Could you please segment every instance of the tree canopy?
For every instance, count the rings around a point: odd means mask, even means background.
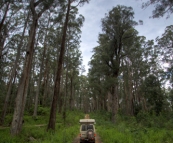
[[[148,1],[143,3],[142,8],[146,8],[151,5],[155,6],[154,7],[154,10],[152,12],[152,16],[150,17],[155,18],[163,17],[165,14],[168,19],[173,12],[173,1],[171,0],[150,0]]]

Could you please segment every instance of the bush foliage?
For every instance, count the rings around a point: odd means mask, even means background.
[[[41,107],[41,109],[39,106],[39,112],[40,114],[36,117],[38,118],[34,118],[30,115],[26,113],[24,117],[24,123],[22,131],[18,136],[12,137],[10,134],[10,128],[8,127],[0,127],[0,143],[22,143],[27,142],[40,143],[55,143],[53,142],[62,143],[72,143],[72,142],[74,139],[79,133],[79,119],[84,117],[84,114],[80,111],[67,111],[66,114],[66,118],[65,122],[64,122],[61,114],[57,114],[56,129],[56,131],[54,132],[48,132],[46,131],[47,127],[49,111],[49,109]],[[10,122],[12,118],[12,115],[10,115],[6,117],[6,126],[9,126],[7,122]]]
[[[102,111],[98,112],[90,113],[90,118],[94,118],[96,121],[96,129],[97,133],[96,134],[100,136],[103,143],[164,143],[162,142],[169,143],[173,143],[173,114],[166,114],[162,113],[158,116],[154,114],[147,113],[141,112],[135,117],[125,116],[121,114],[117,115],[116,120],[116,124],[111,123],[110,118],[112,113]],[[64,122],[62,114],[57,114],[56,127],[56,132],[47,132],[46,129],[47,128],[49,109],[43,109],[46,113],[38,116],[36,119],[32,117],[25,113],[24,119],[24,123],[22,131],[18,136],[12,137],[10,134],[10,127],[4,128],[0,127],[0,143],[22,143],[26,142],[41,143],[51,143],[55,142],[60,143],[72,143],[79,133],[79,119],[84,118],[84,112],[76,110],[72,111],[66,111],[66,118]],[[8,115],[6,121],[10,122],[13,116]]]
[[[167,115],[167,117],[161,114],[159,115],[161,116],[156,116],[155,114],[143,113],[139,113],[136,117],[132,117],[120,115],[117,115],[116,121],[116,125],[107,120],[110,120],[110,116],[106,111],[105,114],[102,110],[102,112],[98,112],[94,114],[93,115],[97,122],[97,131],[101,138],[104,143],[161,143],[165,142],[169,143],[173,142],[173,127],[171,115]]]

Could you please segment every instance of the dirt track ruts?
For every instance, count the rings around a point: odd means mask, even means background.
[[[95,143],[102,143],[100,139],[99,135],[96,134],[96,136],[95,140],[96,138]],[[73,143],[80,143],[80,139],[79,135],[74,139]]]

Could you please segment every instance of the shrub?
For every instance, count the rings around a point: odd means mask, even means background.
[[[40,115],[48,115],[48,114],[50,110],[49,108],[41,107],[43,106],[38,106],[37,114]]]

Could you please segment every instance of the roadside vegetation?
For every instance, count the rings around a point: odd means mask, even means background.
[[[74,139],[79,133],[79,119],[84,117],[84,114],[80,111],[67,111],[66,114],[66,118],[65,123],[63,117],[61,114],[57,114],[56,127],[56,131],[50,131],[48,132],[46,131],[47,127],[48,118],[49,110],[46,108],[39,108],[39,111],[40,115],[36,117],[38,118],[33,118],[29,113],[25,114],[24,118],[24,122],[23,126],[22,131],[18,136],[11,136],[10,133],[10,128],[8,127],[12,118],[12,116],[10,115],[6,117],[5,127],[0,127],[0,142],[3,143],[24,143],[28,142],[39,143],[71,143]]]
[[[104,143],[172,143],[173,141],[173,114],[162,114],[159,116],[153,115],[146,113],[140,113],[135,117],[131,117],[118,115],[116,124],[111,124],[113,123],[109,121],[110,119],[110,114],[106,112],[99,112],[97,113],[92,115],[96,120],[96,129],[103,142]]]
[[[153,112],[153,114],[139,112],[137,116],[125,116],[118,113],[117,120],[116,124],[114,124],[110,121],[111,113],[103,111],[96,112],[90,113],[90,118],[94,118],[96,121],[96,125],[97,135],[99,135],[103,143],[173,143],[173,114],[169,114],[167,113],[156,116]],[[78,136],[79,132],[79,119],[84,118],[84,114],[81,110],[67,111],[66,114],[66,118],[65,123],[62,114],[57,114],[56,127],[56,131],[46,131],[49,111],[47,108],[43,108],[39,107],[39,115],[37,118],[33,118],[29,113],[25,114],[24,119],[24,123],[22,131],[18,136],[10,136],[10,128],[4,128],[0,127],[0,132],[1,140],[0,138],[1,143],[22,143],[26,142],[41,143],[55,143],[53,142],[62,143],[72,143],[74,139]],[[9,122],[11,121],[12,116],[10,115],[6,117],[5,126],[9,126]]]

